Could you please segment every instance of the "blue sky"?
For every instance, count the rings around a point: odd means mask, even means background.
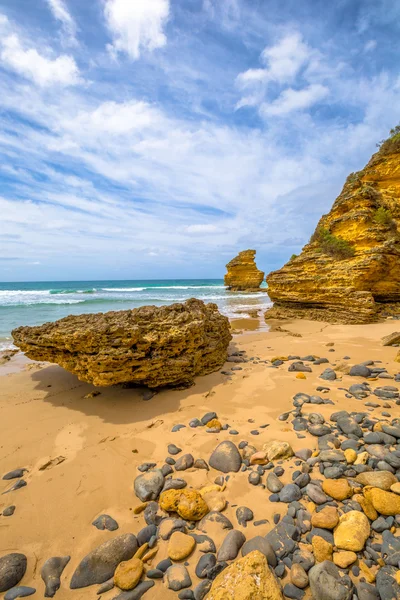
[[[204,0],[0,0],[0,277],[1,281],[202,277],[222,277],[225,263],[242,248],[256,248],[258,265],[266,271],[279,267],[307,241],[321,214],[328,211],[349,172],[362,168],[388,130],[400,121],[400,2],[385,0]]]

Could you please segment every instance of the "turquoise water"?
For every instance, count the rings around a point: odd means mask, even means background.
[[[21,325],[36,325],[59,319],[68,315],[135,308],[145,305],[154,305],[158,306],[186,300],[193,297],[209,302],[216,303],[222,313],[231,318],[238,315],[237,311],[252,308],[265,308],[271,304],[266,292],[254,293],[229,292],[225,288],[222,280],[203,279],[201,280],[145,280],[123,281],[79,281],[23,283],[0,283],[0,350],[11,347],[11,330]]]

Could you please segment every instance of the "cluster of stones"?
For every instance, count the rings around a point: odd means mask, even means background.
[[[163,465],[151,462],[140,465],[133,490],[140,502],[134,509],[134,514],[143,516],[145,524],[136,535],[129,533],[109,539],[82,559],[70,581],[71,590],[99,584],[98,594],[116,589],[114,600],[137,600],[148,593],[158,580],[177,594],[178,600],[282,600],[286,598],[301,600],[310,592],[314,600],[391,600],[400,597],[400,472],[400,420],[386,411],[379,418],[370,414],[377,404],[357,412],[335,411],[327,419],[312,407],[334,404],[328,397],[298,393],[293,398],[293,409],[279,416],[280,422],[290,422],[299,439],[310,435],[311,447],[294,450],[288,442],[271,439],[258,447],[244,440],[236,444],[229,440],[221,441],[207,459],[196,458],[171,442]],[[256,521],[250,506],[235,506],[235,519],[226,515],[231,474],[245,478],[250,486],[256,486],[266,491],[266,500],[277,507],[270,530],[265,536],[251,534],[249,525],[266,525],[266,520]],[[390,410],[400,403],[398,388],[394,386],[370,387],[371,380],[393,377],[377,362],[369,361],[349,368],[348,377],[362,377],[366,380],[343,389],[348,397],[363,400],[372,393]],[[20,584],[27,568],[27,557],[17,552],[0,557],[0,589],[8,600],[33,594],[36,590]],[[40,567],[47,597],[54,597],[61,584],[61,576],[71,557],[51,557]],[[271,366],[278,368],[290,361],[289,371],[326,364],[327,359],[304,357],[277,357]],[[209,412],[199,419],[193,419],[188,425],[214,434],[230,428],[222,424],[215,412]],[[206,470],[213,482],[199,489],[189,487],[184,474],[197,469]],[[92,524],[100,530],[117,531],[118,523],[109,515],[100,515]],[[24,469],[16,469],[2,478],[17,481],[7,492],[25,486]],[[224,536],[222,544],[217,544],[211,533],[217,527]],[[3,510],[3,517],[12,516],[16,506]],[[180,424],[171,430],[177,433],[185,426]],[[196,580],[190,574],[187,566],[193,566]],[[329,387],[321,386],[319,391],[329,393]],[[192,563],[196,551],[202,555]],[[158,552],[167,557],[157,561]]]

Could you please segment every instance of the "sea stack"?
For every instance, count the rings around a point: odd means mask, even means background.
[[[334,203],[330,212],[321,218],[312,237],[298,257],[292,257],[284,267],[267,275],[268,293],[274,305],[266,314],[266,318],[301,318],[338,323],[367,323],[379,320],[381,314],[390,309],[390,304],[396,304],[393,308],[399,310],[400,294],[400,133],[394,130],[391,137],[385,141],[363,170],[349,175],[341,193]]]
[[[227,273],[224,279],[224,283],[230,290],[237,291],[259,291],[259,289],[264,277],[264,272],[258,269],[255,262],[255,257],[256,251],[249,249],[241,252],[226,265]]]
[[[207,374],[217,370],[225,363],[231,335],[228,318],[219,313],[217,305],[212,303],[204,304],[201,300],[191,299],[184,302],[161,307],[145,306],[136,309],[67,317],[55,322],[33,327],[19,327],[12,332],[14,342],[30,359],[55,363],[76,375],[81,380],[99,386],[108,386],[120,383],[134,383],[156,388],[164,386],[188,386],[192,384],[195,376]]]

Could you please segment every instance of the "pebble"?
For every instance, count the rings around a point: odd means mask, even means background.
[[[113,576],[117,566],[123,561],[131,559],[137,550],[138,546],[136,537],[132,534],[124,534],[103,543],[83,558],[73,574],[70,585],[71,589],[75,589],[84,587],[95,584],[101,584]]]
[[[101,515],[91,523],[98,529],[101,530],[116,531],[119,527],[117,522],[110,516],[106,514],[102,514],[104,515]]]
[[[170,537],[168,548],[168,556],[171,560],[175,561],[179,561],[183,560],[191,554],[194,549],[195,545],[195,541],[193,537],[186,534],[180,531],[174,531]]]
[[[247,522],[251,521],[254,519],[254,515],[252,510],[247,507],[243,506],[236,508],[236,517],[239,525],[243,527],[247,527]]]
[[[182,449],[178,447],[174,444],[169,444],[168,447],[168,453],[174,455],[176,455],[183,451],[182,450]]]
[[[192,585],[192,582],[189,573],[184,565],[172,565],[165,573],[167,585],[168,588],[174,591],[179,591]]]
[[[186,428],[186,425],[182,424],[177,424],[176,426],[175,424],[171,430],[171,432],[177,432],[181,430],[179,429]]]
[[[15,469],[5,474],[2,478],[4,480],[9,480],[21,478],[23,477],[24,473],[27,469],[21,468],[17,468],[19,469]]]
[[[226,536],[217,554],[217,561],[220,562],[231,560],[234,560],[237,556],[246,539],[244,535],[241,531],[237,530],[231,530]]]
[[[308,583],[308,576],[305,570],[302,565],[298,563],[293,563],[291,569],[290,576],[292,584],[298,588],[303,589],[307,587]]]
[[[13,515],[15,511],[16,508],[15,505],[8,506],[10,507],[5,508],[2,514],[4,517],[8,517]]]
[[[236,445],[228,440],[220,443],[215,449],[211,455],[209,461],[209,465],[213,468],[224,473],[235,472],[239,471],[242,463],[242,459]]]
[[[21,580],[26,572],[27,564],[27,559],[25,555],[20,553],[11,553],[0,557],[0,592],[4,592],[17,585]]]
[[[309,572],[309,576],[311,592],[314,600],[352,600],[354,587],[350,578],[346,575],[341,573],[336,565],[330,561],[326,560],[312,567]]]
[[[181,471],[186,470],[194,466],[194,457],[190,454],[185,454],[182,456],[176,461],[175,468],[176,471]]]
[[[45,597],[53,597],[57,591],[60,587],[61,583],[60,579],[63,572],[66,566],[70,560],[70,556],[63,557],[52,557],[47,560],[43,565],[41,571],[41,577],[45,584]]]
[[[12,485],[9,489],[2,493],[2,495],[6,494],[10,492],[15,491],[24,487],[28,484],[27,483],[24,479],[20,479]]]
[[[15,600],[16,598],[25,597],[32,595],[36,593],[36,589],[31,587],[23,586],[18,586],[11,589],[5,594],[4,599],[5,600]]]
[[[284,596],[288,598],[290,599],[299,600],[301,600],[304,596],[304,591],[291,583],[286,583],[283,589]]]
[[[134,490],[137,497],[143,502],[150,500],[156,500],[158,497],[163,487],[165,479],[161,469],[155,469],[138,476],[134,482]]]

